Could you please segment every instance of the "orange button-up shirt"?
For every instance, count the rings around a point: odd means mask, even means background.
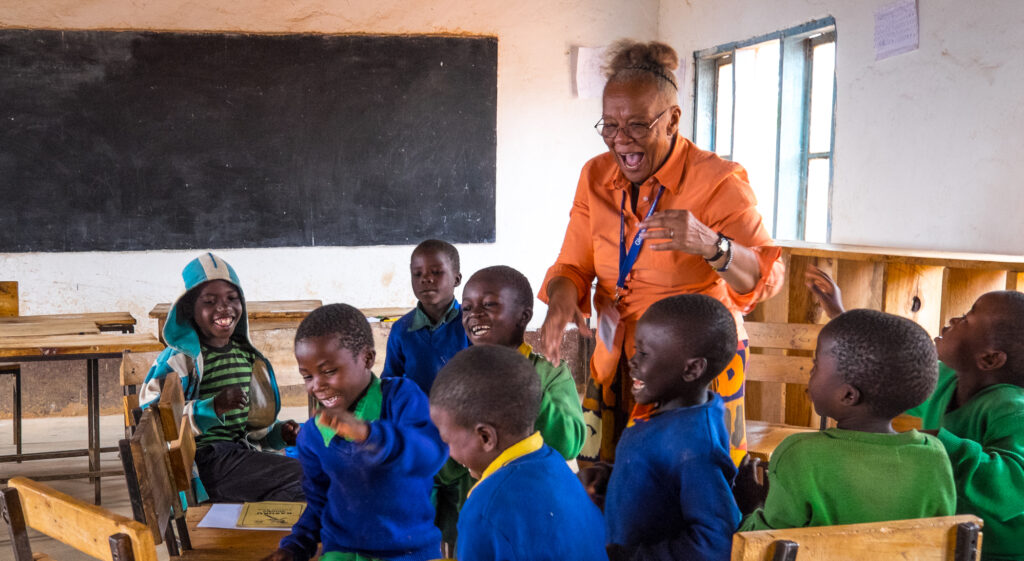
[[[596,277],[595,307],[599,310],[610,304],[614,296],[619,264],[620,207],[624,192],[627,200],[625,207],[626,243],[631,243],[661,184],[666,187],[655,212],[668,209],[688,209],[704,224],[755,251],[760,265],[760,278],[754,289],[745,294],[736,293],[701,256],[677,251],[653,251],[644,245],[626,282],[626,289],[619,305],[621,317],[611,351],[599,341],[591,365],[591,373],[599,383],[606,384],[613,379],[622,352],[633,355],[633,335],[637,320],[652,303],[669,296],[687,293],[707,294],[723,302],[736,318],[740,339],[745,338],[741,317],[756,304],[778,292],[785,277],[780,248],[774,246],[756,206],[755,196],[741,165],[721,159],[713,153],[699,149],[685,138],[678,135],[667,160],[640,188],[635,214],[629,200],[630,181],[624,177],[610,151],[588,161],[582,169],[564,241],[557,262],[548,270],[539,294],[540,300],[547,302],[547,284],[555,277],[566,277],[574,283],[580,296],[578,304],[583,313],[590,316],[590,287]]]

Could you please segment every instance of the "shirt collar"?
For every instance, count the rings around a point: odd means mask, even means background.
[[[460,311],[457,301],[454,297],[449,306],[438,323],[434,324],[423,309],[422,304],[418,302],[415,311],[414,316],[407,330],[408,331],[414,331],[425,328],[433,331],[455,319]]]
[[[529,343],[523,342],[516,350],[528,359],[533,352],[533,347]]]
[[[501,468],[515,460],[540,450],[544,444],[543,438],[538,430],[530,436],[520,441],[506,449],[494,460],[489,465],[484,471],[475,485],[470,489],[469,493],[489,476]]]
[[[654,187],[664,185],[666,189],[674,194],[679,194],[685,169],[685,160],[691,143],[681,135],[677,134],[672,148],[665,162],[643,185]],[[632,183],[623,175],[616,162],[615,170],[612,180],[608,186],[614,190],[623,190],[629,187]]]

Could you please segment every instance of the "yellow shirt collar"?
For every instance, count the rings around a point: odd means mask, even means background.
[[[506,449],[494,460],[489,465],[481,475],[477,483],[470,489],[469,494],[471,494],[473,489],[489,476],[509,463],[519,458],[540,450],[544,444],[543,438],[538,430],[530,436],[520,441]]]
[[[523,342],[517,349],[522,355],[528,358],[533,353],[533,348],[529,343]]]

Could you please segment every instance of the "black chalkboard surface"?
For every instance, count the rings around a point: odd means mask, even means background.
[[[497,43],[495,38],[409,36],[256,35],[24,30],[0,30],[0,252],[178,249],[404,244],[434,236],[454,242],[494,241]]]

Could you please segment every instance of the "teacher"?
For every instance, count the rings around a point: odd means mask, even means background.
[[[779,291],[785,274],[780,252],[766,231],[744,168],[701,149],[679,134],[678,87],[674,73],[679,64],[677,53],[664,43],[623,40],[610,47],[601,119],[594,126],[610,150],[583,165],[562,248],[555,264],[548,270],[538,297],[549,305],[541,331],[541,351],[557,363],[562,333],[570,321],[586,333],[585,320],[590,314],[590,287],[597,280],[593,301],[598,317],[598,342],[592,360],[584,408],[591,435],[583,459],[613,460],[615,443],[630,417],[641,417],[647,412],[634,409],[627,360],[634,352],[634,332],[637,321],[651,304],[668,296],[689,293],[706,294],[723,302],[736,318],[740,342],[735,359],[711,385],[724,399],[733,458],[738,464],[746,450],[743,398],[747,338],[741,316]]]

